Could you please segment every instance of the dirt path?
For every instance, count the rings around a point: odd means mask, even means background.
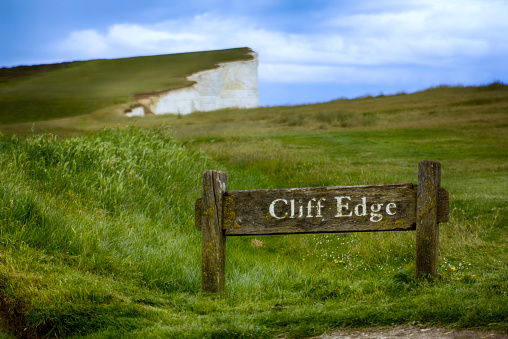
[[[468,330],[457,330],[442,328],[424,328],[414,327],[410,325],[402,325],[395,327],[380,327],[357,330],[341,330],[315,337],[312,339],[387,339],[407,338],[422,339],[504,339],[508,339],[508,334],[503,334],[491,332]]]

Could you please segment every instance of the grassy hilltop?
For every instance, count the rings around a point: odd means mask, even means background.
[[[59,336],[81,338],[141,337],[154,338],[298,338],[315,335],[334,328],[403,324],[480,329],[508,333],[508,93],[508,86],[498,83],[476,87],[439,87],[416,93],[332,101],[314,105],[229,109],[208,113],[197,112],[180,118],[174,116],[124,117],[113,105],[88,114],[33,123],[28,121],[0,126],[0,240],[0,313],[5,328],[21,337]],[[415,232],[401,232],[233,237],[227,238],[226,294],[220,296],[200,293],[201,234],[194,227],[194,202],[201,194],[202,171],[212,168],[228,172],[230,189],[252,189],[417,182],[417,162],[424,159],[442,162],[442,186],[450,191],[450,221],[440,226],[439,278],[429,281],[415,281]],[[8,134],[30,135],[26,139]],[[65,68],[46,72],[65,72]]]
[[[188,86],[187,76],[198,71],[214,68],[217,63],[251,58],[248,47],[226,50],[126,58],[122,59],[84,61],[51,65],[39,65],[0,69],[0,125],[48,120],[89,114],[97,110],[117,104],[132,102],[135,94]]]

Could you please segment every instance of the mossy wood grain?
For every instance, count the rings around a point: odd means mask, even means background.
[[[202,292],[224,292],[225,288],[225,255],[226,237],[221,227],[222,223],[223,205],[223,196],[227,189],[228,178],[226,173],[217,171],[206,171],[203,176],[203,185],[202,214],[201,218],[202,226]]]
[[[439,202],[438,198],[441,180],[441,166],[440,162],[424,161],[419,162],[418,175],[417,206],[417,212],[416,243],[417,247],[416,256],[416,274],[417,278],[422,278],[437,275],[439,242],[439,227],[438,208]]]

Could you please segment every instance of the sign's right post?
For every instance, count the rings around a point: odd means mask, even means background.
[[[439,242],[439,224],[437,220],[438,193],[441,182],[441,164],[437,162],[423,160],[419,162],[418,171],[417,202],[416,245],[416,276],[418,279],[432,277],[437,275]]]

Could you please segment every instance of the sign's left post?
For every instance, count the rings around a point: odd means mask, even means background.
[[[225,290],[225,271],[226,249],[226,240],[225,231],[222,230],[223,216],[223,197],[227,190],[228,179],[227,173],[218,171],[204,171],[203,178],[202,211],[201,221],[202,231],[202,292],[218,292],[223,293]]]

